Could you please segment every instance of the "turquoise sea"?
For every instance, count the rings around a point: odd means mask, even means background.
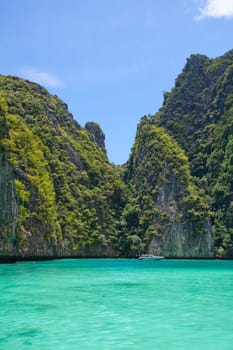
[[[233,350],[233,261],[168,260],[160,261],[142,261],[131,259],[82,259],[78,260],[59,260],[43,262],[28,262],[0,265],[0,350],[88,350],[133,349],[137,350],[158,349],[180,349],[191,350],[195,349],[226,350]]]

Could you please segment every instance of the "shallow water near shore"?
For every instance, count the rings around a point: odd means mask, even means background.
[[[0,341],[0,350],[30,349],[37,350],[79,350],[141,349],[190,349],[233,350],[233,261],[168,260],[154,261],[142,261],[131,259],[81,259],[79,260],[63,260],[19,263],[0,266],[0,320],[1,324]]]

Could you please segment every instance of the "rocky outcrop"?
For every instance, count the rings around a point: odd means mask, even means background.
[[[93,122],[88,122],[85,124],[85,128],[88,132],[92,140],[95,141],[102,150],[105,154],[106,153],[105,142],[105,136],[101,128],[97,123]]]

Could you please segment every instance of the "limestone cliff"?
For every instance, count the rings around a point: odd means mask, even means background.
[[[161,254],[167,257],[212,257],[214,253],[213,239],[208,211],[208,202],[204,194],[193,183],[187,158],[174,140],[161,128],[156,127],[149,118],[144,118],[139,125],[135,142],[126,171],[126,180],[129,186],[129,201],[126,205],[124,212],[124,225],[127,238],[125,244],[128,249],[139,252],[145,251],[156,254]]]
[[[50,95],[44,88],[36,84],[14,77],[0,76],[0,226],[0,257],[9,255],[24,258],[34,257],[85,256],[115,256],[119,254],[118,242],[119,210],[116,202],[121,196],[122,181],[119,173],[108,161],[104,146],[104,135],[100,128],[93,123],[89,123],[88,131],[77,123],[69,112],[66,105],[55,96]]]
[[[233,165],[232,158],[233,144],[232,140],[233,110],[233,49],[222,56],[212,59],[202,55],[191,55],[181,73],[176,79],[174,88],[168,93],[164,94],[165,99],[162,107],[152,119],[156,125],[161,126],[175,139],[188,157],[191,169],[191,173],[195,179],[195,183],[208,195],[212,216],[211,220],[215,244],[215,254],[220,257],[233,257],[233,203],[232,199],[233,185],[232,177]]]

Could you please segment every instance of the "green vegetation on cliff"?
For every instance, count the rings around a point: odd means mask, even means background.
[[[121,256],[134,256],[145,251],[177,257],[210,257],[214,255],[233,258],[233,50],[213,60],[201,55],[192,55],[176,80],[174,88],[164,94],[163,106],[155,116],[143,117],[138,126],[137,133],[129,160],[123,167],[109,164],[104,142],[105,135],[97,123],[88,122],[83,129],[74,119],[63,102],[39,85],[14,77],[0,75],[0,256]]]
[[[144,117],[139,124],[135,142],[132,151],[125,173],[125,179],[128,186],[129,193],[128,200],[123,212],[123,226],[125,231],[126,245],[126,250],[130,249],[137,252],[156,249],[151,244],[156,238],[158,246],[156,253],[166,252],[167,255],[172,256],[183,255],[196,256],[197,240],[204,242],[203,236],[208,234],[211,241],[211,235],[209,231],[208,220],[209,211],[207,199],[203,190],[198,189],[193,183],[190,173],[190,168],[188,159],[175,140],[167,134],[163,128],[156,126],[150,118]],[[185,232],[182,243],[178,238],[174,240],[172,247],[168,247],[166,240],[169,235],[172,240],[172,235],[176,233],[181,235]],[[206,247],[202,247],[202,252],[198,249],[199,256],[208,256],[209,250],[208,244]],[[193,239],[193,246],[189,247],[187,240]]]
[[[108,163],[105,151],[97,143],[91,134],[79,125],[67,110],[67,106],[56,97],[49,95],[47,91],[38,85],[16,78],[0,76],[1,105],[5,108],[2,114],[7,132],[1,139],[1,147],[7,151],[8,157],[15,171],[15,183],[19,207],[19,212],[17,232],[17,243],[23,254],[29,250],[28,237],[34,236],[36,241],[45,240],[49,243],[50,249],[41,254],[47,255],[54,254],[69,255],[75,254],[84,255],[94,255],[117,254],[118,249],[119,203],[124,186],[116,169]]]

